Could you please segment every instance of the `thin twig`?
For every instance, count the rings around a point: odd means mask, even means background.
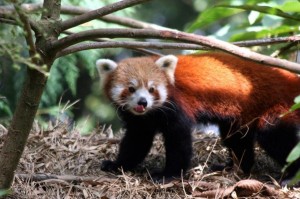
[[[164,30],[168,29],[170,30],[172,29],[168,28],[154,24],[140,21],[138,20],[127,17],[121,17],[110,14],[105,16],[97,17],[98,21],[99,20],[120,25],[127,27],[136,28],[143,29],[141,28],[159,29]],[[78,15],[86,13],[92,11],[89,9],[76,6],[64,5],[66,6],[62,6],[61,13],[63,14],[67,14]]]
[[[84,182],[88,182],[93,183],[91,182],[115,181],[115,179],[111,177],[109,179],[107,176],[95,177],[74,176],[72,175],[59,175],[51,174],[39,173],[37,174],[16,174],[16,178],[17,177],[22,180],[29,180],[38,182],[39,181],[43,181],[55,179],[57,180],[61,180],[66,182],[70,182],[76,184]]]
[[[37,58],[34,58],[37,53],[37,52],[33,38],[33,36],[31,30],[31,26],[28,17],[26,15],[17,4],[14,4],[15,9],[17,12],[19,16],[22,23],[23,23],[23,27],[25,32],[25,37],[27,44],[29,47],[29,53],[34,64],[38,62]]]
[[[137,52],[142,53],[146,55],[149,55],[162,56],[162,54],[157,52],[155,52],[151,50],[137,47],[138,48],[130,47],[130,46],[126,49],[130,49]],[[56,58],[67,55],[68,54],[72,53],[77,52],[76,49],[73,49],[72,51],[72,47],[69,47],[69,50],[74,52],[70,52],[70,53],[66,51],[65,51],[62,56],[62,52],[59,52],[56,56]],[[91,41],[102,42],[113,42],[112,40],[106,39],[94,39]],[[69,35],[74,34],[73,32],[72,32],[67,30],[62,33]],[[126,48],[125,45],[124,48]],[[79,43],[78,45],[80,45]],[[88,50],[87,48],[86,50]]]
[[[1,18],[0,16],[0,22],[3,23],[14,25],[18,25],[16,21],[12,19]]]
[[[241,41],[237,42],[233,42],[233,44],[242,47],[246,47],[259,46],[263,46],[275,44],[291,42],[299,42],[300,40],[300,36],[298,35],[294,36],[282,37],[271,38],[267,38],[252,40]]]
[[[272,54],[271,56],[274,57],[278,57],[278,56],[283,54],[287,51],[291,49],[293,47],[299,45],[299,41],[297,42],[289,43],[289,44],[277,50],[273,53]]]
[[[123,0],[125,1],[120,1],[106,6],[99,9],[94,10],[78,16],[72,18],[62,22],[61,25],[61,29],[62,31],[76,26],[89,21],[97,18],[114,12],[125,8],[139,4],[150,0]]]

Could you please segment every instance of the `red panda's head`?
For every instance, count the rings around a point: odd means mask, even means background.
[[[106,94],[118,107],[131,112],[136,115],[143,115],[149,111],[161,107],[168,97],[168,91],[167,87],[174,84],[174,75],[177,63],[177,57],[172,55],[167,55],[155,60],[155,58],[151,57],[129,58],[117,63],[111,60],[105,59],[101,59],[97,60],[96,64],[100,77],[101,85],[104,89]]]

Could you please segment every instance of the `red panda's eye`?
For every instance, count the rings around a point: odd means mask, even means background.
[[[134,87],[130,87],[128,88],[129,92],[134,93],[135,92],[135,88]]]
[[[154,92],[154,88],[152,86],[149,90],[150,93],[153,93]]]

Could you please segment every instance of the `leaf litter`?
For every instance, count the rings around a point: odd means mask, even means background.
[[[101,161],[105,159],[115,159],[118,149],[118,144],[124,132],[122,130],[113,136],[111,128],[100,127],[95,129],[90,135],[83,135],[75,128],[70,129],[68,125],[61,124],[44,131],[35,125],[28,139],[27,144],[17,169],[11,193],[7,198],[42,198],[56,198],[72,199],[83,198],[98,198],[102,199],[119,198],[241,198],[300,198],[300,188],[294,188],[280,187],[276,180],[280,179],[280,168],[260,149],[256,148],[256,163],[250,176],[245,176],[236,168],[229,171],[213,172],[209,170],[210,165],[226,162],[227,152],[215,135],[203,133],[195,131],[193,144],[194,152],[191,169],[183,178],[159,184],[153,182],[150,175],[151,169],[164,167],[164,150],[162,136],[156,136],[152,149],[142,164],[133,172],[122,172],[115,174],[101,171]],[[2,144],[6,131],[3,127],[0,131],[0,142]]]

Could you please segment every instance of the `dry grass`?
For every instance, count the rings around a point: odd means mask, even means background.
[[[26,148],[19,165],[12,189],[12,193],[8,198],[63,198],[67,199],[76,198],[100,198],[104,199],[109,198],[221,198],[227,190],[227,197],[232,198],[238,198],[239,191],[253,182],[241,181],[241,186],[235,184],[243,179],[248,179],[249,177],[244,176],[237,171],[225,171],[221,173],[214,172],[210,172],[208,168],[211,164],[224,162],[226,158],[226,151],[219,143],[218,139],[210,135],[195,133],[193,167],[183,179],[179,179],[166,184],[155,184],[149,176],[147,169],[161,167],[164,163],[163,152],[164,150],[161,138],[158,136],[150,153],[142,164],[138,167],[134,173],[127,172],[120,175],[111,174],[100,171],[101,160],[106,159],[113,159],[117,152],[119,137],[113,137],[110,128],[106,129],[97,129],[88,136],[81,136],[79,132],[75,129],[70,130],[67,126],[62,125],[51,130],[43,131],[37,128],[31,132]],[[260,150],[257,150],[258,158],[258,162],[255,166],[251,179],[256,179],[262,182],[261,185],[275,190],[277,195],[272,198],[300,198],[300,190],[295,189],[279,188],[274,180],[268,175],[278,178],[280,174],[278,169],[274,165]],[[250,193],[250,198],[262,198],[261,194],[256,193]],[[4,130],[2,129],[0,140],[2,140]],[[259,187],[261,193],[263,188]]]

